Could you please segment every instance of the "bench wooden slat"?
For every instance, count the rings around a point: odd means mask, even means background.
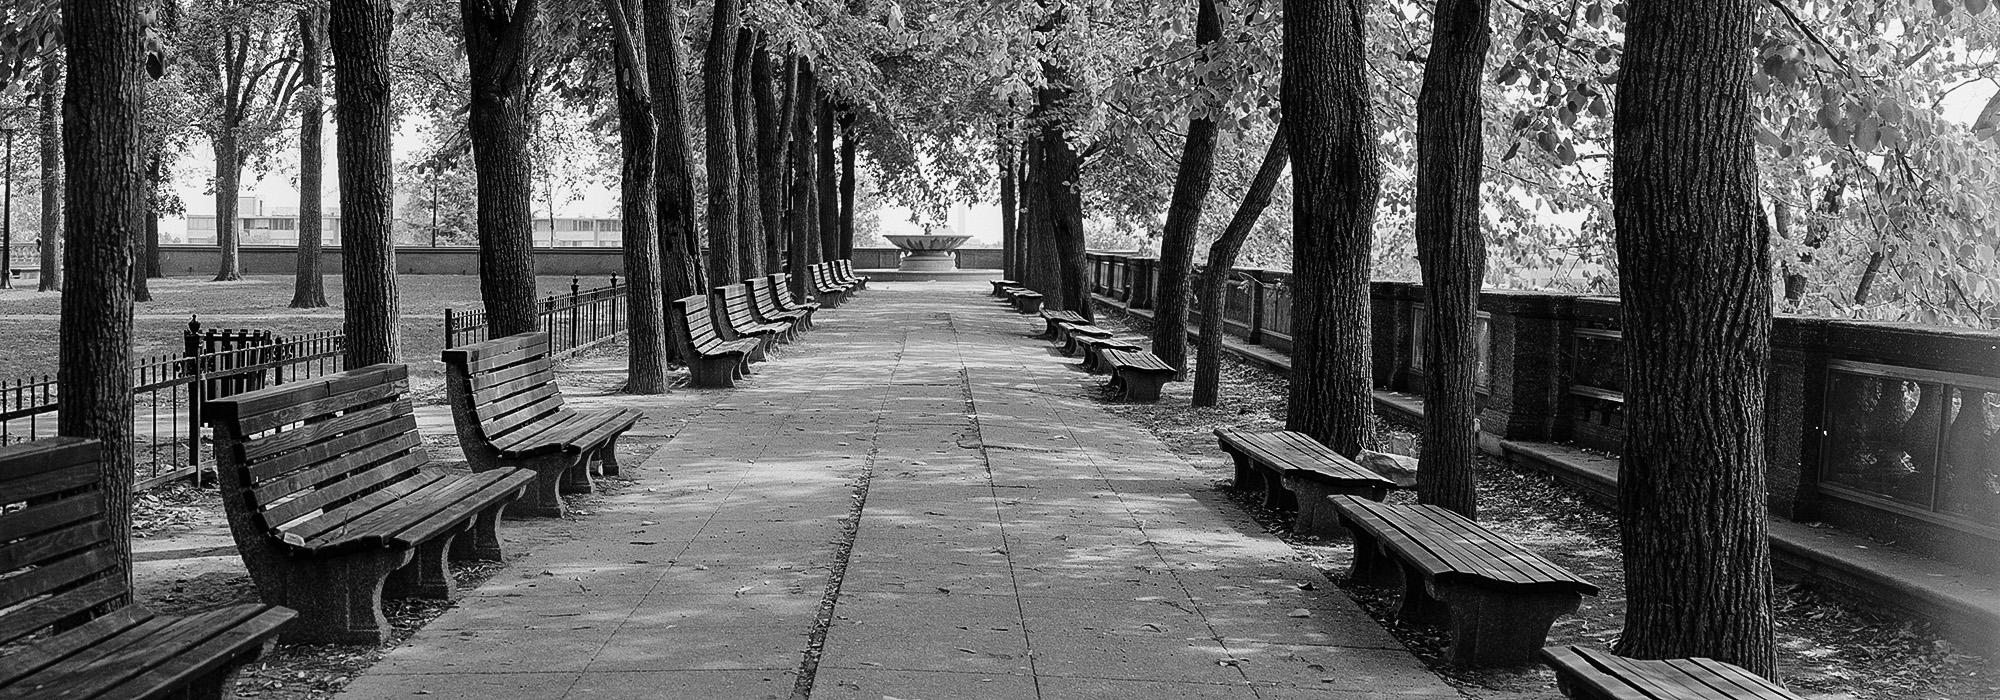
[[[420,449],[406,452],[308,492],[303,493],[295,498],[267,506],[262,516],[268,526],[290,531],[288,525],[301,518],[319,512],[323,516],[350,505],[337,503],[352,496],[368,496],[384,493],[387,488],[408,480],[408,476],[428,461],[428,455]]]
[[[446,478],[447,474],[434,470],[414,470],[414,475],[405,477],[355,499],[328,509],[314,516],[272,527],[280,540],[291,548],[303,548],[307,541],[320,537],[326,532],[340,528],[350,521],[381,508],[390,507],[404,496]],[[345,544],[365,544],[359,542]]]
[[[8,513],[0,514],[0,542],[12,541],[37,532],[100,516],[102,512],[102,499],[87,498],[83,499],[64,499],[56,501],[36,503]]]
[[[1484,570],[1489,578],[1530,585],[1544,583],[1567,582],[1589,585],[1572,573],[1541,556],[1450,511],[1439,507],[1417,509],[1416,514],[1425,518],[1443,532],[1451,533],[1460,538],[1451,542],[1462,556],[1474,558],[1480,563],[1476,567]]]
[[[75,437],[55,437],[0,446],[0,485],[5,485],[9,500],[0,503],[26,499],[12,482],[48,472],[68,471],[66,468],[88,463],[98,456],[94,442]]]
[[[109,548],[99,548],[46,564],[0,581],[0,609],[8,608],[46,593],[120,567],[122,563],[117,557],[117,552]]]
[[[453,526],[465,518],[438,517],[469,497],[486,490],[495,483],[511,477],[523,485],[531,475],[513,471],[491,471],[458,478],[440,478],[399,496],[396,508],[379,508],[360,516],[345,520],[338,527],[324,531],[305,542],[303,546],[309,549],[325,549],[356,541],[396,542],[406,546],[414,546],[438,533],[438,529]]]
[[[72,524],[9,543],[5,548],[0,548],[0,572],[12,571],[45,562],[108,541],[110,533],[107,523],[101,519]]]
[[[294,611],[270,606],[245,605],[235,607],[237,614],[227,614],[230,610],[213,611],[213,618],[191,618],[188,626],[206,626],[205,634],[195,643],[177,651],[174,656],[154,665],[145,672],[107,690],[106,697],[136,697],[148,688],[184,686],[215,672],[233,661],[261,651],[261,641],[269,638],[297,615]]]
[[[238,452],[240,459],[249,463],[259,462],[272,455],[288,450],[297,449],[328,438],[366,426],[390,421],[399,417],[413,415],[413,406],[407,402],[395,402],[361,410],[347,412],[330,420],[324,420],[275,434],[256,438],[239,445]]]
[[[56,622],[84,612],[126,595],[125,582],[121,575],[98,579],[53,595],[23,609],[14,611],[0,617],[0,644],[7,644]],[[10,663],[23,663],[17,654],[7,658]],[[0,686],[7,682],[6,674],[0,671]],[[48,644],[49,640],[37,641],[35,648]],[[120,611],[133,610],[137,606],[126,606]],[[10,664],[0,664],[0,669],[6,669]]]
[[[77,627],[39,640],[5,657],[6,664],[0,664],[0,690],[104,638],[112,636],[152,618],[152,614],[137,606],[128,605],[91,620]],[[109,587],[122,590],[124,581],[105,580],[93,585]],[[32,631],[55,621],[50,619],[25,630]],[[12,640],[6,635],[0,633],[0,644]]]
[[[512,387],[525,381],[531,382],[536,377],[545,372],[551,372],[554,368],[545,355],[538,355],[533,360],[498,369],[474,373],[470,376],[469,381],[475,397],[504,395],[519,390]]]
[[[92,640],[90,644],[55,660],[33,674],[23,677],[17,684],[21,690],[32,690],[37,676],[68,676],[75,679],[69,687],[54,690],[67,691],[63,694],[70,697],[91,697],[104,687],[128,677],[111,668],[103,668],[101,672],[79,673],[84,670],[100,671],[92,667],[99,661],[136,645],[144,645],[148,638],[168,629],[176,622],[174,618],[148,616],[136,623],[118,630],[112,635]]]
[[[488,437],[503,435],[524,423],[534,420],[544,413],[560,408],[558,391],[553,384],[541,384],[530,390],[504,399],[478,405],[479,421],[482,430]]]
[[[350,434],[329,442],[284,456],[311,455],[311,467],[266,480],[251,491],[260,503],[271,503],[290,494],[315,488],[320,483],[350,474],[359,464],[370,464],[421,446],[421,437],[411,432],[415,421],[397,421],[376,426],[369,430]]]
[[[286,416],[312,415],[312,408],[343,404],[325,400],[343,396],[350,403],[363,403],[366,396],[380,396],[384,387],[405,387],[408,377],[407,365],[397,364],[378,364],[323,377],[307,382],[295,382],[209,401],[204,404],[204,418],[212,422],[240,424],[244,429],[242,436],[254,435],[274,427],[297,422],[298,418]],[[268,416],[274,412],[283,412],[285,416]]]
[[[154,668],[173,662],[177,657],[228,627],[244,623],[263,606],[235,606],[184,618],[154,617],[64,659],[25,679],[23,685],[33,686],[41,682],[50,683],[51,697],[118,697],[108,689],[138,679]]]

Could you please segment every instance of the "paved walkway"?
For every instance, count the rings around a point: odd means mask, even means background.
[[[354,682],[342,698],[786,698],[809,692],[813,698],[1458,698],[1348,599],[1212,491],[1208,479],[1140,428],[1097,408],[1094,379],[1032,337],[1041,323],[1003,311],[982,283],[880,284],[843,309],[823,311],[819,327],[705,411],[631,475],[642,485],[606,500],[584,524],[590,538],[527,553]]]

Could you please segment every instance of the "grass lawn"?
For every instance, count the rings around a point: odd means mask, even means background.
[[[180,353],[190,317],[197,317],[205,328],[246,328],[271,330],[281,335],[342,329],[341,278],[333,274],[324,278],[330,307],[304,310],[288,308],[293,286],[292,275],[264,275],[233,282],[214,282],[198,277],[162,278],[148,282],[155,300],[135,306],[134,351],[137,357]],[[441,372],[438,361],[443,342],[443,315],[446,308],[464,311],[481,309],[477,276],[405,275],[398,278],[401,313],[402,357],[419,376],[430,377]],[[7,351],[0,352],[0,381],[56,372],[60,294],[36,292],[30,289],[0,290],[0,338],[6,338]],[[537,296],[569,292],[570,277],[539,277]],[[609,279],[582,279],[585,289],[608,284]]]

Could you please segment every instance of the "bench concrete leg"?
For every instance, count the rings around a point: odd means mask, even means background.
[[[382,610],[384,584],[391,573],[411,561],[414,552],[406,550],[371,550],[319,561],[300,559],[287,561],[279,575],[278,590],[259,590],[263,602],[293,608],[299,614],[281,633],[282,641],[292,644],[324,644],[375,645],[386,641],[391,629]]]
[[[1262,475],[1262,482],[1265,486],[1264,497],[1262,505],[1266,508],[1281,510],[1293,510],[1297,508],[1295,495],[1289,490],[1289,484],[1280,472],[1271,470]]]
[[[1400,562],[1395,563],[1401,571],[1403,585],[1397,615],[1398,622],[1415,625],[1432,625],[1444,623],[1449,620],[1446,605],[1433,596],[1427,586],[1428,582],[1422,573],[1400,566]]]
[[[1328,497],[1335,495],[1352,495],[1379,501],[1386,497],[1386,489],[1375,487],[1344,487],[1304,478],[1286,476],[1284,482],[1295,498],[1296,515],[1293,528],[1295,534],[1305,534],[1330,539],[1340,539],[1346,537],[1346,531],[1340,521],[1338,513]]]
[[[559,491],[564,494],[589,494],[595,492],[595,487],[591,472],[589,454],[579,453],[573,466],[562,471],[562,478],[559,484]]]
[[[1232,459],[1234,466],[1233,486],[1240,490],[1262,489],[1262,474],[1246,455],[1226,448],[1224,450]]]
[[[605,476],[619,476],[623,470],[617,457],[616,442],[615,438],[596,451],[596,457],[595,461],[599,469],[599,473]]]
[[[565,475],[576,463],[575,457],[563,455],[516,464],[535,471],[536,479],[528,484],[526,496],[507,504],[505,516],[512,519],[520,519],[536,517],[562,517],[565,511],[560,494]]]
[[[389,575],[384,584],[384,596],[390,598],[452,599],[455,593],[455,582],[451,575],[448,564],[452,543],[456,538],[456,534],[444,534],[423,543],[416,548],[412,560]]]
[[[1044,300],[1039,298],[1016,299],[1017,311],[1022,314],[1037,314],[1041,311]]]
[[[452,561],[465,561],[478,560],[498,562],[506,562],[497,529],[504,505],[494,505],[478,512],[472,519],[469,528],[452,539],[449,556]]]
[[[1128,401],[1150,402],[1159,401],[1162,386],[1171,379],[1171,375],[1162,374],[1129,372],[1120,371],[1124,388],[1124,399]]]
[[[1528,665],[1537,662],[1537,656],[1555,619],[1578,609],[1581,596],[1574,592],[1503,592],[1466,584],[1433,585],[1435,597],[1445,602],[1449,609],[1451,636],[1449,658],[1453,665],[1463,668]]]
[[[1400,584],[1402,577],[1401,567],[1394,560],[1381,551],[1375,538],[1353,528],[1348,528],[1353,534],[1353,554],[1349,577],[1350,581],[1362,585],[1374,587],[1388,587]]]
[[[691,383],[696,387],[709,388],[733,388],[737,368],[742,363],[738,358],[730,357],[721,358],[694,358],[689,367]]]

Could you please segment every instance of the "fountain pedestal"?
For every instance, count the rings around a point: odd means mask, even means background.
[[[957,235],[890,235],[885,237],[894,245],[908,252],[902,259],[898,269],[907,272],[947,272],[957,269],[956,256],[952,251],[968,240],[971,236]]]

